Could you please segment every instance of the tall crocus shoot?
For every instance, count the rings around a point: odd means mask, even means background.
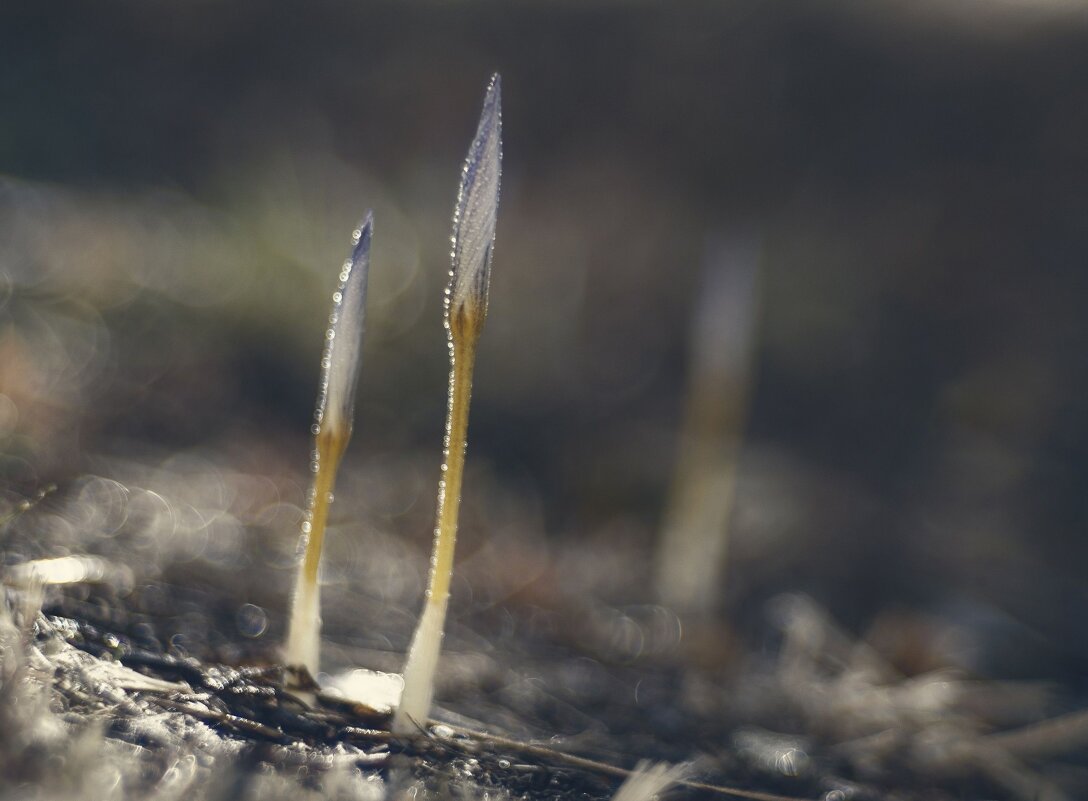
[[[477,344],[487,312],[489,281],[499,196],[501,165],[501,120],[500,77],[496,74],[489,85],[477,131],[464,164],[453,224],[450,279],[445,296],[445,320],[451,364],[442,472],[439,487],[432,559],[425,603],[407,658],[402,699],[394,717],[393,731],[407,734],[426,723],[433,696],[433,683],[440,651],[449,596],[458,521],[473,372]]]
[[[333,300],[321,363],[321,375],[312,431],[314,439],[311,466],[313,477],[306,514],[299,543],[299,568],[293,598],[285,655],[286,664],[306,667],[315,676],[319,668],[320,606],[318,575],[327,518],[338,467],[352,433],[355,391],[358,380],[364,324],[372,224],[372,216],[369,212],[360,227],[353,232],[354,248],[342,267]]]

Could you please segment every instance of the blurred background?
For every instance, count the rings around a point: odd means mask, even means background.
[[[452,201],[489,75],[502,72],[505,160],[490,310],[477,369],[453,622],[470,610],[561,606],[563,598],[595,597],[612,608],[651,604],[658,547],[688,484],[718,463],[730,540],[701,608],[759,641],[767,600],[785,591],[808,593],[851,631],[902,635],[924,622],[927,643],[949,643],[939,659],[995,676],[1082,681],[1087,669],[1088,375],[1085,370],[1088,233],[1088,11],[1076,1],[737,3],[412,2],[269,4],[206,1],[185,3],[5,4],[0,16],[0,467],[5,509],[56,483],[4,549],[4,562],[90,551],[130,564],[154,552],[156,571],[189,565],[184,581],[210,587],[193,609],[223,608],[231,637],[279,637],[307,477],[308,436],[328,301],[353,228],[369,207],[376,211],[368,326],[354,437],[338,487],[326,580],[352,602],[327,616],[331,644],[362,637],[397,667],[423,587],[439,463],[448,362],[441,315]]]

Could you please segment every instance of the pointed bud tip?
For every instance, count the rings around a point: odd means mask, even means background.
[[[487,93],[484,97],[483,102],[483,115],[485,119],[494,116],[495,120],[495,127],[502,127],[503,123],[503,78],[496,72],[491,78],[491,83],[487,85]]]
[[[338,285],[334,295],[329,327],[326,331],[326,346],[322,358],[322,390],[318,397],[315,416],[323,419],[323,429],[351,432],[355,393],[359,375],[365,319],[370,244],[373,226],[373,214],[368,211],[363,221],[353,232],[353,246],[350,258],[341,268]]]
[[[494,131],[501,132],[501,77],[497,72],[492,75],[485,95],[479,123],[478,136],[487,131]]]
[[[360,258],[368,255],[373,228],[373,212],[368,210],[362,222],[356,228],[353,233],[354,246],[351,256],[351,263],[357,263]]]
[[[489,83],[477,129],[462,170],[462,178],[454,214],[451,255],[451,279],[448,291],[448,313],[466,315],[481,325],[487,310],[487,297],[500,187],[502,151],[501,140],[500,77],[496,72]]]

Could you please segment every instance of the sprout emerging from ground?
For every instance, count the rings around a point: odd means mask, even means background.
[[[403,696],[393,721],[393,731],[407,734],[426,723],[433,696],[433,681],[440,650],[449,595],[458,520],[473,371],[477,343],[487,312],[490,271],[498,205],[501,165],[501,121],[500,78],[496,73],[488,87],[478,128],[463,169],[453,224],[450,279],[445,298],[445,320],[451,364],[443,467],[438,493],[438,509],[428,587],[423,611],[414,635],[405,668]]]
[[[751,364],[758,310],[757,283],[759,244],[755,237],[740,233],[711,240],[707,251],[691,337],[691,364],[687,403],[672,486],[656,560],[656,587],[659,598],[674,609],[699,616],[711,614],[722,595],[731,514],[752,375]]]
[[[339,464],[352,434],[355,392],[358,379],[364,323],[372,223],[372,216],[369,212],[360,227],[354,231],[354,247],[348,260],[342,266],[332,305],[321,364],[321,376],[312,430],[314,443],[311,465],[313,480],[299,544],[300,562],[293,598],[285,655],[287,664],[306,667],[315,677],[319,668],[320,606],[318,575],[327,517]]]

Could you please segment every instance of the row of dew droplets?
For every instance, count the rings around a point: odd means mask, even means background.
[[[338,279],[338,288],[332,295],[333,304],[328,320],[328,327],[325,333],[325,343],[320,364],[321,370],[318,394],[310,433],[316,438],[322,433],[322,424],[328,399],[329,375],[332,365],[332,353],[335,343],[337,325],[344,296],[343,288],[351,276],[353,262],[350,257],[344,261]],[[307,494],[307,519],[302,522],[302,533],[309,534],[312,528],[312,515],[316,497],[316,487],[312,483]],[[310,472],[315,475],[321,470],[321,459],[320,450],[316,445],[311,451]],[[353,230],[353,241],[357,246],[363,233],[363,226]],[[329,505],[335,500],[334,495],[331,491],[326,497]]]

